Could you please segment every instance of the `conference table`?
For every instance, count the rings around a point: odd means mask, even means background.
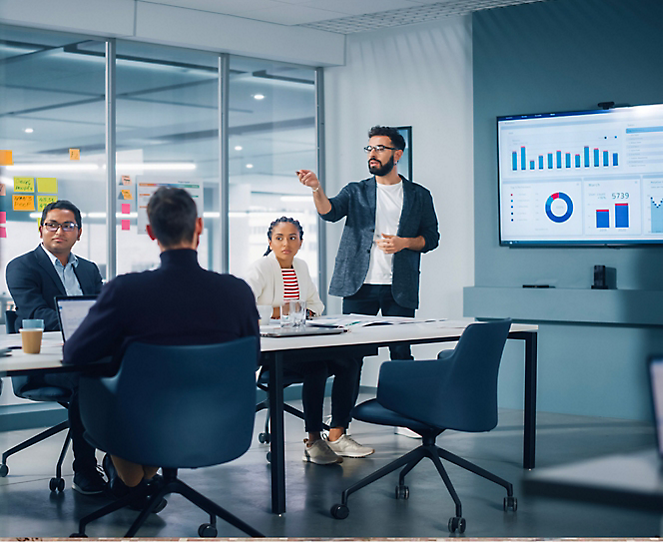
[[[283,363],[287,360],[314,362],[337,357],[350,356],[355,357],[376,355],[378,348],[404,343],[419,344],[454,342],[458,340],[466,327],[474,321],[469,319],[459,320],[439,320],[402,324],[351,327],[347,333],[336,335],[261,338],[262,363],[269,368],[269,393],[271,424],[271,471],[272,513],[279,514],[286,512],[286,488],[283,409]],[[508,338],[525,341],[524,422],[523,465],[524,469],[533,469],[535,465],[537,356],[537,325],[512,324]]]
[[[261,337],[262,364],[269,368],[269,395],[271,422],[271,491],[272,513],[281,514],[286,511],[286,481],[283,406],[283,363],[288,360],[319,362],[331,358],[347,356],[355,357],[376,355],[379,348],[403,343],[420,344],[456,342],[472,320],[439,320],[402,324],[351,327],[347,332],[336,335],[321,335],[290,337]],[[60,332],[46,332],[44,336],[41,353],[36,355],[25,354],[15,347],[20,346],[20,335],[0,335],[0,348],[13,347],[12,356],[0,357],[0,376],[25,375],[52,372],[103,370],[103,365],[92,364],[81,367],[62,365],[62,340]],[[523,468],[532,470],[535,466],[537,361],[537,325],[512,324],[508,339],[524,341],[525,352]]]

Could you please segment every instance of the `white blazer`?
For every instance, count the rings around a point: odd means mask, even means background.
[[[280,265],[273,252],[261,258],[252,264],[246,277],[246,281],[250,286],[256,298],[257,305],[279,306],[284,302],[283,295],[283,280]],[[294,257],[293,265],[297,278],[299,288],[300,300],[305,301],[309,310],[319,316],[324,311],[324,306],[320,299],[315,285],[310,276],[306,262]]]

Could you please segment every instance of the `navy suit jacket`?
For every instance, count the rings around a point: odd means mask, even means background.
[[[259,316],[252,291],[246,282],[228,274],[220,274],[203,269],[198,263],[196,250],[177,249],[161,252],[161,265],[158,269],[119,276],[105,285],[99,297],[80,326],[64,346],[64,364],[86,364],[111,355],[118,361],[128,343],[134,341],[155,344],[187,345],[221,343],[248,336],[259,336]],[[255,357],[258,363],[260,351],[259,347]]]
[[[19,331],[23,319],[44,319],[45,331],[55,331],[60,329],[54,297],[67,295],[64,285],[58,275],[53,264],[42,247],[38,246],[35,250],[20,256],[8,263],[6,270],[6,281],[15,304],[18,316],[15,329]],[[81,288],[85,295],[96,295],[102,290],[102,279],[97,265],[78,256],[78,265],[74,270]]]
[[[329,289],[330,295],[345,297],[355,294],[361,287],[368,271],[371,247],[374,241],[375,229],[377,189],[375,177],[346,185],[336,197],[330,198],[332,208],[330,212],[320,217],[326,221],[335,222],[346,216],[346,221],[337,253],[334,270]],[[405,249],[393,255],[392,295],[399,305],[413,309],[418,308],[420,254],[437,248],[439,240],[438,223],[430,192],[425,188],[400,176],[403,183],[403,205],[399,221],[397,236],[411,238],[423,236],[425,243],[422,252]]]

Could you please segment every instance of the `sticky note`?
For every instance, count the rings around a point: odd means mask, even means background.
[[[122,214],[130,214],[130,210],[131,204],[125,203],[124,202],[121,206],[121,210]]]
[[[80,160],[80,149],[69,149],[70,160]]]
[[[14,177],[14,192],[34,192],[34,177]]]
[[[13,195],[13,211],[35,211],[34,200],[34,195]]]
[[[0,166],[6,166],[13,165],[13,160],[12,151],[10,150],[0,150]]]
[[[128,175],[122,175],[121,178],[121,184],[124,185],[129,185],[131,182],[131,177]]]
[[[0,224],[5,224],[6,222],[6,212],[2,211],[1,213],[0,211]]]
[[[44,208],[49,204],[58,200],[57,196],[43,196],[39,195],[38,197],[37,195],[37,210],[42,212]]]
[[[6,228],[4,227],[0,227],[0,238],[7,238]]]
[[[130,230],[130,220],[126,219],[123,219],[121,222],[121,229],[127,231],[125,230]]]
[[[57,193],[58,187],[57,178],[37,178],[37,191],[40,192],[53,193]]]
[[[132,195],[130,190],[126,189],[122,189],[121,192],[122,198],[125,200],[130,200],[132,199]]]
[[[0,196],[5,196],[6,194],[6,188],[5,184],[0,183]]]

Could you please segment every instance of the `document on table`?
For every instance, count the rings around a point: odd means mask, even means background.
[[[312,320],[307,321],[308,325],[323,327],[363,327],[381,325],[395,325],[441,321],[445,319],[419,319],[406,317],[392,316],[376,316],[356,314],[351,314],[347,315],[318,317]]]

